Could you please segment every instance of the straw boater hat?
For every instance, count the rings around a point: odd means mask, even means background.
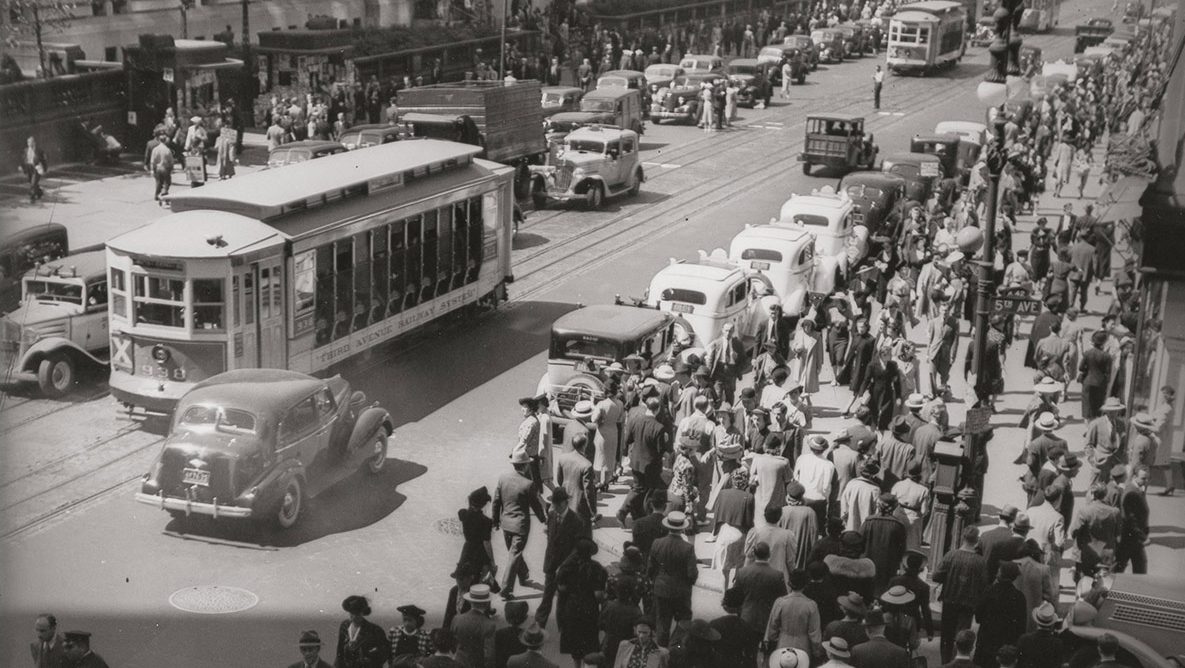
[[[1100,409],[1105,412],[1115,412],[1123,410],[1125,407],[1123,403],[1116,397],[1108,397]]]
[[[1036,428],[1045,431],[1052,431],[1058,429],[1060,426],[1056,417],[1050,412],[1042,412],[1038,417],[1035,423]]]
[[[592,402],[588,400],[583,400],[576,403],[573,407],[571,413],[571,418],[586,419],[591,417],[593,413],[594,407]]]
[[[529,454],[524,450],[514,450],[510,455],[510,464],[517,465],[529,464],[531,460]]]
[[[1034,387],[1034,391],[1041,394],[1055,394],[1060,392],[1065,388],[1049,376],[1044,376]]]
[[[961,251],[955,250],[947,255],[944,260],[947,265],[954,264],[964,259],[965,255]]]
[[[674,379],[676,374],[673,367],[670,364],[664,363],[654,369],[653,376],[656,380],[663,382],[667,382]]]
[[[470,587],[468,591],[463,594],[463,598],[475,606],[482,605],[489,605],[491,602],[491,591],[489,586],[484,584],[475,584]]]
[[[922,409],[925,405],[925,399],[923,395],[919,393],[911,393],[905,401],[905,407],[911,409]]]
[[[1131,420],[1131,424],[1138,429],[1152,431],[1156,429],[1155,419],[1150,414],[1142,412],[1135,415]]]
[[[822,643],[823,648],[825,649],[829,656],[833,656],[837,658],[849,658],[851,654],[848,643],[843,637],[835,636]]]
[[[689,525],[687,516],[684,512],[676,511],[672,511],[666,515],[662,521],[663,526],[670,530],[679,531],[685,530]]]
[[[904,605],[913,602],[915,599],[913,592],[903,585],[896,585],[885,591],[881,596],[881,601],[887,604],[896,605]]]
[[[809,658],[805,651],[797,648],[789,647],[784,647],[774,651],[770,657],[769,668],[809,668],[810,664]]]
[[[624,366],[621,362],[614,361],[606,368],[606,372],[613,374],[617,374],[624,373],[626,370]]]

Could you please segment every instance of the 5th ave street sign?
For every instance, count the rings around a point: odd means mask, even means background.
[[[991,314],[1001,313],[1025,316],[1039,314],[1041,310],[1041,301],[1022,297],[1010,297],[1001,296],[992,298]]]

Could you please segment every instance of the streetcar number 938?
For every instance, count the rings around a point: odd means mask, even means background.
[[[208,487],[209,483],[210,472],[207,470],[191,468],[183,468],[183,483]]]

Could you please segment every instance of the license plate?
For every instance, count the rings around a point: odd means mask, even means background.
[[[185,468],[183,471],[183,483],[209,487],[210,474],[209,470],[190,468]]]
[[[751,268],[757,270],[769,270],[771,266],[769,262],[761,261],[751,261]]]
[[[673,303],[671,307],[671,311],[679,313],[693,313],[693,306],[688,304],[677,303]]]

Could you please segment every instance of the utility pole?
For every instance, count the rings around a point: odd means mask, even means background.
[[[187,16],[189,9],[194,6],[194,0],[181,0],[179,6],[181,17],[181,35],[183,39],[188,39],[188,25]]]

